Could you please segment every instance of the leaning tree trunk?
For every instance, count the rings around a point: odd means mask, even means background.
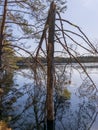
[[[4,6],[2,18],[2,21],[0,25],[0,72],[2,72],[2,50],[3,46],[4,34],[5,23],[7,10],[7,0],[4,1]]]
[[[48,21],[49,26],[48,39],[47,54],[47,130],[54,130],[54,106],[53,97],[54,81],[54,40],[55,24],[55,11],[56,7],[54,3],[55,2],[52,2],[50,7]]]

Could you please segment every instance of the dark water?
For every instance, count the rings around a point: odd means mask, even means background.
[[[98,93],[96,89],[92,83],[87,77],[81,68],[78,68],[76,64],[73,68],[69,67],[65,68],[62,64],[61,66],[56,66],[56,77],[57,81],[56,86],[54,91],[54,95],[55,117],[55,130],[98,130]],[[9,123],[10,127],[14,130],[44,130],[45,125],[46,121],[46,75],[43,71],[39,69],[35,79],[34,72],[29,69],[21,69],[16,71],[12,74],[6,75],[1,83],[1,87],[5,90],[5,94],[2,96],[2,100],[0,108],[2,113],[0,116],[0,119],[5,121]],[[98,68],[92,67],[85,67],[88,73],[94,82],[97,87],[98,85],[98,81],[97,77],[98,73]],[[66,92],[65,90],[67,90],[67,94]]]

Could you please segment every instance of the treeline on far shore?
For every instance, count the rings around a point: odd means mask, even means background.
[[[54,63],[75,63],[79,62],[84,63],[94,62],[98,62],[98,56],[80,56],[82,57],[71,58],[59,57],[55,57],[54,59]],[[31,58],[32,57],[16,57],[17,61],[16,59],[16,64],[19,66],[26,65],[30,63],[35,63],[36,62],[35,57]],[[38,57],[38,61],[42,63],[45,63],[46,65],[47,62],[46,58],[42,57]]]

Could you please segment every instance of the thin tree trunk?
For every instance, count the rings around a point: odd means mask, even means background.
[[[49,26],[48,39],[47,54],[47,130],[54,130],[54,104],[53,97],[54,81],[54,41],[55,25],[55,12],[56,6],[53,1],[50,6],[49,15],[49,20],[48,22]]]
[[[7,0],[4,1],[4,6],[2,20],[0,30],[0,70],[2,70],[2,47],[3,49],[2,45],[3,47],[4,34],[4,30],[6,17],[7,9]]]

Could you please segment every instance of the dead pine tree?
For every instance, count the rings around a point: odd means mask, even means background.
[[[55,14],[56,6],[54,2],[52,2],[50,6],[49,14],[48,19],[49,30],[48,34],[48,38],[47,53],[47,130],[54,130],[54,106],[53,97],[54,81],[54,41],[55,25]]]
[[[47,54],[46,58],[47,56],[47,87],[46,85],[47,89],[46,104],[46,116],[47,114],[46,118],[47,122],[46,125],[47,123],[46,127],[47,125],[47,130],[54,130],[54,104],[53,97],[54,81],[54,44],[55,28],[55,19],[56,9],[56,5],[53,1],[50,6],[50,7],[48,15],[44,28],[40,41],[38,47],[36,54],[36,59],[37,59],[40,49],[42,49],[42,44],[45,38],[46,34],[47,31],[48,37],[48,42],[46,46]]]

